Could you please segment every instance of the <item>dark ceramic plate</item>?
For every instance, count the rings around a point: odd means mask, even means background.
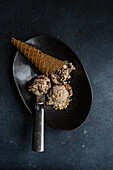
[[[55,110],[50,106],[45,106],[45,124],[51,127],[64,130],[71,130],[78,127],[79,126],[84,122],[89,112],[91,105],[92,97],[90,85],[85,71],[80,61],[76,55],[69,47],[59,40],[50,36],[45,35],[41,35],[32,38],[25,42],[36,47],[37,48],[41,49],[43,52],[62,60],[67,60],[75,65],[76,69],[77,70],[72,72],[71,84],[73,91],[72,101],[66,110],[58,111],[60,110]],[[20,94],[26,106],[30,113],[34,113],[34,105],[35,101],[33,96],[28,92],[27,88],[27,84],[29,80],[35,76],[36,76],[35,68],[18,50],[17,52],[14,60],[13,67],[13,71],[14,79]]]

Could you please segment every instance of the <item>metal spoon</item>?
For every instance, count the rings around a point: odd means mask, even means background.
[[[40,95],[42,96],[36,96],[36,103],[35,107],[36,111],[35,109],[34,124],[33,135],[32,150],[38,152],[43,152],[44,150],[44,109],[45,95]]]

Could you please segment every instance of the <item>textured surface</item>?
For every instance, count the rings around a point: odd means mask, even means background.
[[[11,1],[1,0],[0,3],[0,59],[0,128],[0,167],[6,169],[66,169],[89,169],[113,169],[113,103],[113,33],[113,0],[94,0],[82,1],[67,0],[57,1],[53,0],[31,1],[25,1],[9,0]],[[37,34],[50,34],[60,39],[70,46],[77,54],[85,67],[91,82],[93,91],[93,104],[89,115],[84,124],[75,130],[67,132],[59,131],[46,127],[45,130],[45,153],[35,153],[31,151],[32,123],[33,123],[32,116],[29,114],[17,92],[12,75],[12,63],[16,51],[10,41],[12,36],[23,41]]]

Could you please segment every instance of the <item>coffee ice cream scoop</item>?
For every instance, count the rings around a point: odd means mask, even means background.
[[[69,104],[70,99],[69,98],[70,96],[68,91],[64,85],[54,85],[52,89],[51,89],[49,94],[47,95],[48,97],[48,105],[53,105],[53,106],[56,110],[59,109],[61,110],[67,108],[67,107]]]

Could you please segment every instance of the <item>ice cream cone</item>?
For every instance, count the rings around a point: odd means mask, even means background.
[[[36,68],[38,68],[40,72],[41,72],[47,76],[59,69],[61,69],[65,63],[66,62],[64,62],[53,57],[42,52],[41,50],[37,49],[34,47],[20,41],[21,40],[17,40],[14,38],[12,38],[11,41],[17,48],[19,51],[20,49],[20,52],[32,62],[32,64],[34,64]]]

